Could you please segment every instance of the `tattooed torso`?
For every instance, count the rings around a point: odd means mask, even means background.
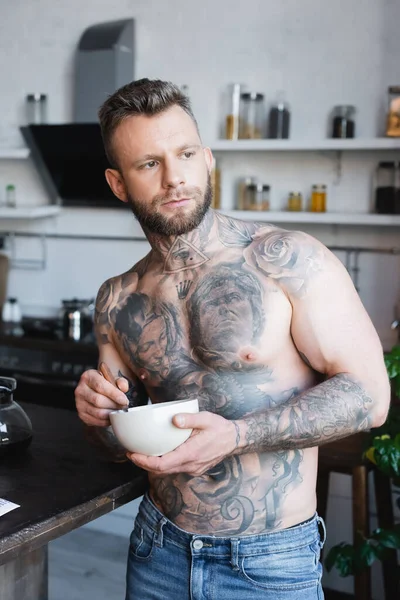
[[[310,368],[295,346],[290,333],[292,308],[282,285],[300,290],[304,282],[295,266],[299,253],[308,251],[302,244],[301,233],[294,233],[255,223],[247,223],[220,216],[211,211],[193,237],[178,238],[171,247],[165,247],[165,261],[155,260],[151,253],[130,271],[103,284],[97,299],[96,320],[99,344],[112,343],[125,363],[143,384],[152,403],[197,397],[201,410],[211,411],[232,420],[275,406],[313,386],[322,378]],[[178,526],[192,532],[220,535],[246,535],[290,526],[313,515],[315,508],[315,485],[317,466],[317,448],[309,448],[258,454],[245,454],[229,457],[202,476],[172,475],[161,478],[149,474],[150,494],[157,507]],[[222,252],[208,251],[207,240],[215,237],[223,248]],[[307,268],[318,268],[318,257],[310,257]],[[131,394],[140,396],[137,382]]]

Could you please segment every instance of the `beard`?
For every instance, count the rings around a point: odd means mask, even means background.
[[[198,187],[184,188],[180,194],[180,197],[189,197],[194,198],[196,204],[194,209],[189,214],[184,212],[180,213],[178,209],[174,215],[169,217],[157,212],[157,208],[171,199],[176,198],[176,194],[163,197],[159,196],[155,197],[150,205],[143,204],[128,193],[127,194],[129,204],[134,215],[142,227],[152,233],[167,236],[174,236],[186,234],[198,227],[203,220],[212,203],[212,191],[210,174],[208,175],[207,186],[204,195]]]

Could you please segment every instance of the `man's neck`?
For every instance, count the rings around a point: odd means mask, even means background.
[[[165,236],[153,233],[144,229],[146,236],[152,248],[152,252],[153,258],[163,264],[163,269],[164,273],[175,273],[194,268],[203,264],[209,260],[210,254],[217,250],[220,246],[219,240],[216,234],[216,216],[214,210],[209,209],[204,218],[198,227],[186,234],[170,236]]]

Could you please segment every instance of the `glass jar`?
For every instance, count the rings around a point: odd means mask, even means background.
[[[44,94],[35,93],[37,94],[28,94],[26,97],[27,123],[30,124],[43,124],[47,123],[47,96]]]
[[[226,118],[225,131],[225,135],[226,139],[235,140],[239,139],[239,125],[240,111],[241,85],[237,83],[230,85],[229,96],[230,94],[230,106]]]
[[[297,211],[301,211],[303,202],[302,195],[300,192],[290,192],[289,194],[288,201],[287,210],[296,212]]]
[[[239,134],[241,139],[259,139],[264,137],[264,95],[259,93],[251,92],[241,93],[241,105],[240,128]]]
[[[247,196],[248,192],[247,188],[252,185],[257,183],[257,179],[253,177],[246,177],[239,179],[237,186],[237,199],[236,206],[237,210],[246,210]]]
[[[392,137],[400,137],[400,86],[390,86],[388,89],[388,107],[386,129],[386,135]]]
[[[269,210],[270,206],[270,186],[265,184],[257,183],[250,183],[246,188],[245,206],[244,207],[245,210],[259,211],[264,210]]]
[[[378,214],[400,214],[400,196],[399,173],[399,165],[395,162],[386,161],[379,163],[376,170],[374,179],[375,195],[375,209]]]
[[[326,185],[314,185],[312,186],[310,202],[310,208],[311,212],[326,212],[326,198],[327,194],[326,189]]]
[[[335,106],[333,110],[332,138],[355,138],[355,122],[354,118],[356,110],[355,106],[347,105],[341,105],[339,106]]]
[[[26,450],[32,441],[33,433],[32,425],[28,416],[19,404],[13,400],[13,393],[16,388],[17,384],[15,378],[4,377],[0,377],[0,459],[7,457],[21,454]]]
[[[271,139],[289,139],[290,123],[290,108],[288,103],[284,99],[283,93],[280,93],[276,103],[270,107],[268,126],[268,137]]]

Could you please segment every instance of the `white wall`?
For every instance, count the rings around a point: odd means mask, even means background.
[[[50,123],[70,122],[72,118],[73,57],[80,36],[86,27],[102,21],[133,17],[136,21],[135,77],[159,77],[187,84],[204,141],[208,143],[217,137],[221,123],[221,96],[229,82],[238,81],[266,94],[267,102],[273,100],[277,90],[284,89],[292,107],[292,138],[320,139],[326,135],[328,114],[334,104],[351,103],[357,106],[357,136],[371,137],[383,134],[387,85],[400,82],[398,23],[400,19],[400,3],[396,0],[338,0],[332,3],[313,0],[248,0],[243,2],[228,0],[204,0],[200,2],[177,0],[98,0],[93,4],[79,0],[14,0],[0,4],[0,146],[17,146],[23,144],[18,128],[24,119],[24,97],[28,92],[48,93]],[[148,243],[71,241],[47,240],[47,268],[43,271],[11,270],[8,293],[18,296],[28,312],[55,310],[62,297],[92,297],[104,279],[127,268],[147,252]],[[293,187],[307,191],[312,182],[324,182],[329,185],[329,210],[367,211],[371,201],[371,175],[376,162],[383,157],[378,153],[356,153],[343,155],[343,175],[339,185],[335,184],[335,156],[315,154],[292,154],[220,156],[225,207],[233,196],[233,178],[247,174],[260,175],[273,186],[273,205],[279,207],[287,191]],[[397,339],[390,326],[399,289],[399,261],[398,257],[361,255],[360,294],[378,330],[385,347],[389,348]],[[138,234],[140,229],[129,214],[115,211],[69,209],[62,216],[39,223],[0,223],[1,230],[38,231],[116,235]],[[329,245],[399,246],[399,230],[390,228],[320,227],[302,227]],[[29,159],[25,161],[0,161],[0,194],[6,183],[16,183],[19,204],[41,204],[49,200]],[[17,257],[41,257],[41,248],[36,240],[17,240]],[[350,531],[350,493],[338,491],[346,507],[340,510],[343,535]],[[329,583],[348,590],[352,582],[332,576]],[[339,521],[330,513],[330,529],[336,532]]]

